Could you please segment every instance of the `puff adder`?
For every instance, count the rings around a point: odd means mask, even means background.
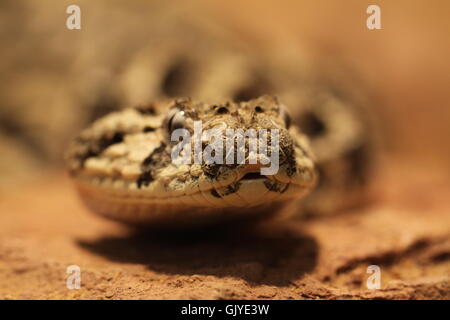
[[[257,219],[272,216],[281,211],[281,207],[291,200],[305,196],[314,186],[317,179],[313,160],[306,136],[290,120],[285,108],[275,97],[263,96],[249,101],[212,104],[184,99],[176,99],[127,109],[109,114],[96,121],[76,138],[67,152],[67,162],[70,173],[83,200],[92,211],[106,217],[139,226],[151,225],[188,226],[239,219]],[[172,161],[171,152],[176,142],[170,141],[171,132],[178,127],[193,133],[194,121],[202,121],[204,130],[216,128],[227,129],[279,129],[279,169],[275,175],[264,175],[260,174],[262,163],[251,164],[247,161],[234,164],[201,163],[177,164]],[[247,143],[245,155],[249,156]]]

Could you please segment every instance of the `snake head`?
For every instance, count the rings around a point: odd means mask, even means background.
[[[283,105],[275,97],[264,96],[245,102],[227,102],[211,104],[184,99],[173,100],[166,104],[137,108],[131,108],[112,113],[98,120],[80,134],[67,152],[68,166],[84,201],[93,211],[105,216],[131,224],[172,223],[179,225],[221,220],[236,217],[263,217],[262,212],[277,213],[276,209],[291,199],[303,197],[314,187],[317,175],[306,137],[291,121]]]
[[[186,181],[194,180],[188,187],[196,189],[207,199],[205,203],[220,207],[231,206],[250,206],[259,205],[269,201],[280,201],[305,195],[316,183],[317,177],[307,139],[292,122],[286,109],[274,96],[263,96],[256,99],[238,103],[228,102],[217,104],[209,104],[183,99],[175,101],[167,113],[163,127],[166,132],[166,142],[169,147],[173,162],[178,166],[178,170],[170,170],[182,176],[184,180],[178,184],[186,184]],[[178,185],[176,189],[184,189]],[[170,176],[176,180],[175,175]]]

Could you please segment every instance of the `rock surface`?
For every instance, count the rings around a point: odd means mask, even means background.
[[[448,185],[431,180],[399,186],[398,174],[383,192],[377,192],[377,200],[369,207],[333,217],[307,220],[296,220],[261,226],[252,231],[236,229],[232,231],[205,231],[194,234],[157,234],[132,231],[88,213],[76,197],[67,178],[60,174],[51,174],[28,185],[1,195],[0,214],[0,299],[450,299],[450,223]],[[70,290],[66,288],[67,267],[75,264],[81,268],[81,290]],[[378,265],[381,270],[381,289],[369,290],[366,286],[368,265]]]

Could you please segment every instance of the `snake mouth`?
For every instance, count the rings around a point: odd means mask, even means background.
[[[248,172],[239,180],[241,181],[252,180],[267,179],[267,177],[259,172]]]

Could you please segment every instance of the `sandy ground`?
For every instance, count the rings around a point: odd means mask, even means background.
[[[261,226],[254,229],[211,230],[189,234],[156,234],[148,232],[136,232],[97,217],[84,209],[73,190],[69,180],[62,174],[50,174],[34,181],[30,186],[2,193],[0,208],[0,299],[284,299],[450,299],[450,202],[448,198],[449,186],[440,180],[426,179],[420,180],[415,173],[415,181],[405,179],[406,174],[379,178],[383,183],[382,193],[378,192],[377,200],[369,207],[333,217],[307,221],[297,220]],[[74,264],[81,268],[81,290],[69,290],[66,286],[66,267]],[[367,266],[377,264],[381,269],[381,290],[367,290],[366,283],[368,277]]]

